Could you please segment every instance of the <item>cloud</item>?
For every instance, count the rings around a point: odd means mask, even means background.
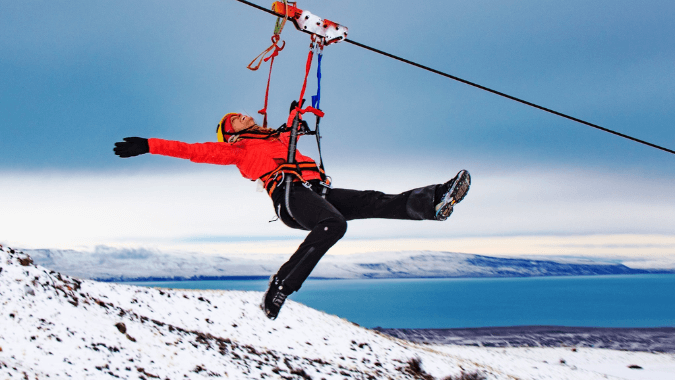
[[[256,184],[241,178],[233,167],[194,166],[194,171],[124,173],[120,172],[96,173],[69,172],[3,173],[0,189],[0,222],[1,240],[27,248],[71,248],[102,245],[139,247],[138,245],[161,246],[183,245],[195,248],[234,243],[250,244],[254,247],[283,246],[277,253],[287,252],[305,238],[306,232],[289,229],[280,221],[269,223],[276,217],[267,194],[255,192]],[[509,173],[495,173],[484,167],[471,168],[473,181],[470,193],[447,222],[423,221],[368,220],[351,221],[344,242],[339,243],[400,239],[435,241],[460,238],[482,240],[498,236],[640,235],[672,235],[672,227],[675,223],[675,195],[669,189],[675,188],[675,181],[668,178],[641,177],[633,173],[610,174],[578,170],[516,171]],[[332,172],[335,186],[359,189],[374,189],[394,193],[447,180],[461,167],[449,168],[429,162],[418,161],[419,167],[384,165],[375,162],[361,165],[336,167]],[[645,241],[643,247],[629,246],[638,242],[605,242],[601,244],[627,245],[627,249],[646,249],[659,242]],[[593,251],[593,246],[581,247],[585,242],[566,241],[568,252],[583,248],[584,252]]]

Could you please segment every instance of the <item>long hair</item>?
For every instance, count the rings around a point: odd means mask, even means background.
[[[229,133],[225,132],[223,136],[229,136],[226,140],[227,142],[232,144],[242,139],[259,139],[276,138],[280,135],[280,131],[273,129],[269,128],[265,128],[256,124],[246,129],[238,132],[233,133]]]

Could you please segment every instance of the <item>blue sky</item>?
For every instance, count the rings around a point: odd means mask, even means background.
[[[112,154],[113,143],[127,136],[156,137],[192,142],[215,141],[215,124],[228,111],[255,112],[262,107],[267,71],[249,72],[244,66],[268,45],[275,18],[233,0],[195,1],[152,1],[28,1],[0,3],[0,173],[15,185],[3,184],[3,207],[13,215],[32,213],[52,222],[67,213],[72,221],[51,228],[52,241],[110,240],[141,241],[155,231],[175,229],[185,239],[229,239],[262,236],[302,236],[267,221],[273,211],[233,167],[208,167],[165,157],[143,156],[123,161]],[[675,156],[631,142],[441,77],[345,43],[327,47],[323,61],[322,106],[327,115],[322,122],[324,159],[338,186],[399,191],[433,182],[443,182],[465,167],[475,180],[463,215],[445,225],[378,222],[357,223],[346,236],[387,238],[513,235],[655,234],[672,236],[674,194]],[[305,0],[298,7],[350,27],[349,38],[500,91],[675,150],[675,5],[670,1],[439,1],[409,2]],[[282,36],[288,45],[275,62],[269,109],[273,126],[284,123],[289,103],[299,94],[309,38],[288,25]],[[118,218],[107,218],[99,230],[70,236],[83,225],[88,210],[121,210]],[[142,210],[148,233],[113,235],[109,226],[129,224],[123,216]],[[24,223],[6,225],[0,240],[27,244],[23,233],[35,226],[29,217]],[[250,209],[227,210],[227,216],[188,201],[196,196],[208,204],[258,202]],[[225,226],[221,232],[200,231],[202,219]],[[304,153],[316,153],[310,138],[299,146]],[[180,212],[165,214],[165,208],[178,209],[176,202],[190,205]],[[162,188],[132,178],[155,178]],[[312,77],[307,94],[316,90]],[[159,227],[158,219],[173,221]],[[89,204],[97,197],[100,209]]]

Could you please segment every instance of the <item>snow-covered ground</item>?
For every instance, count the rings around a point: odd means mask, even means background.
[[[487,379],[672,379],[675,372],[675,355],[582,348],[492,348],[443,345],[420,345],[392,338],[289,300],[275,321],[268,320],[259,309],[260,292],[153,289],[76,279],[38,266],[25,254],[0,245],[0,373],[3,378],[67,378],[188,379],[211,378],[250,379],[256,378],[329,379],[460,379],[462,375],[478,374]]]

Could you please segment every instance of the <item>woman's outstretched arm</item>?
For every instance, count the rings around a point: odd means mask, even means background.
[[[225,165],[236,164],[240,156],[237,148],[229,144],[221,143],[199,143],[191,144],[182,142],[152,138],[148,139],[136,137],[128,137],[123,139],[125,141],[115,143],[114,153],[122,158],[126,158],[148,153],[161,155],[185,159],[198,163],[207,163]]]

